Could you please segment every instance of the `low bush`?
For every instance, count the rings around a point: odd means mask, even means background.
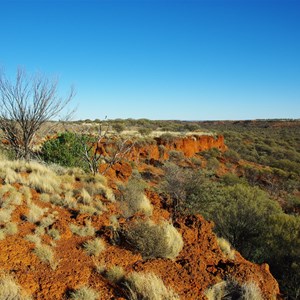
[[[136,250],[142,254],[143,258],[157,258],[159,257],[164,258],[175,259],[183,247],[183,242],[182,238],[180,234],[173,225],[169,224],[168,222],[164,221],[159,224],[156,224],[151,221],[137,221],[137,222],[124,231],[123,234],[128,244]]]

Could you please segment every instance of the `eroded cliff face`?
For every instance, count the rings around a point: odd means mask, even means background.
[[[169,152],[174,150],[182,152],[185,156],[189,158],[195,155],[196,153],[213,148],[217,148],[221,151],[225,151],[227,148],[224,142],[224,137],[220,135],[215,137],[210,135],[190,135],[192,136],[179,137],[168,140],[161,138],[155,138],[155,143],[153,144],[138,146],[140,145],[135,145],[132,150],[128,156],[128,158],[134,161],[141,159],[168,160],[169,156]]]

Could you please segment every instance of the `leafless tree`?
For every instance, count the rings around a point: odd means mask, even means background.
[[[25,158],[27,161],[31,156],[34,137],[43,124],[52,119],[58,116],[74,97],[74,90],[72,87],[68,97],[63,98],[58,95],[58,80],[50,80],[44,76],[38,74],[33,76],[27,75],[24,70],[18,69],[15,82],[9,80],[3,72],[0,73],[0,128],[2,132],[3,139],[7,141],[13,149],[18,158]]]
[[[85,133],[86,134],[81,135],[81,140],[83,147],[83,151],[82,155],[89,167],[90,172],[94,174],[94,175],[99,172],[99,168],[102,163],[105,166],[101,173],[104,174],[115,164],[120,161],[124,158],[126,154],[130,152],[134,145],[134,142],[130,141],[127,139],[121,139],[119,135],[114,135],[108,134],[109,130],[109,126],[106,126],[105,131],[103,128],[101,123],[100,125],[97,134],[93,135]],[[109,153],[105,152],[110,144],[111,145]],[[83,137],[92,137],[92,139],[90,140]]]

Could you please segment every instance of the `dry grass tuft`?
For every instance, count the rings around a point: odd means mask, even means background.
[[[252,282],[248,282],[241,285],[233,279],[228,279],[230,280],[220,282],[214,285],[205,291],[205,295],[208,300],[215,300],[230,299],[253,300],[263,300],[260,290],[256,284]]]
[[[14,209],[14,207],[8,207],[10,208],[1,209],[0,212],[0,223],[6,223],[10,221],[11,219],[11,215]]]
[[[48,235],[54,239],[55,240],[59,240],[60,238],[60,234],[58,230],[54,228],[52,228],[47,231]]]
[[[226,239],[217,237],[217,242],[219,246],[222,251],[229,259],[233,260],[235,257],[235,250],[233,249],[232,248],[230,244]]]
[[[32,223],[35,223],[40,220],[40,219],[44,214],[47,210],[48,209],[44,209],[33,203],[32,203],[28,205],[29,209],[29,212],[27,216],[27,220]]]
[[[112,266],[111,268],[107,269],[104,273],[105,278],[109,281],[113,283],[117,283],[123,280],[125,276],[125,272],[123,268],[119,266]]]
[[[34,249],[33,251],[36,256],[39,257],[40,260],[46,263],[51,266],[52,269],[55,269],[57,265],[56,264],[54,258],[54,253],[51,247],[45,244],[37,243],[39,244],[36,244]]]
[[[54,174],[48,174],[45,181],[45,176],[40,173],[30,173],[28,177],[28,185],[32,188],[36,190],[41,193],[54,193],[54,192],[59,190],[60,182],[59,178]]]
[[[86,241],[83,245],[83,247],[87,254],[91,256],[98,256],[101,252],[105,250],[105,244],[103,240],[99,238],[95,238],[97,239]]]
[[[178,300],[180,299],[178,295],[170,288],[167,288],[164,284],[162,280],[153,273],[143,273],[133,272],[126,277],[125,281],[125,285],[128,290],[127,294],[129,300],[155,300],[159,299]]]
[[[91,204],[92,200],[92,199],[91,195],[87,192],[87,190],[83,188],[80,193],[79,197],[78,198],[78,202],[85,204]]]
[[[165,221],[161,222],[160,224],[156,224],[151,221],[137,221],[134,225],[130,227],[123,233],[128,243],[134,247],[138,251],[142,254],[143,258],[164,258],[175,259],[183,247],[183,240],[180,233],[176,229],[173,225]]]
[[[17,224],[12,222],[7,222],[9,223],[5,224],[4,230],[5,234],[9,235],[13,235],[17,233],[18,232],[18,228]]]
[[[78,226],[74,224],[70,224],[70,229],[72,232],[74,234],[85,237],[88,236],[94,236],[95,234],[95,230],[93,226],[92,226],[90,222],[87,222],[86,226]]]
[[[246,300],[263,300],[263,298],[260,290],[258,286],[253,282],[247,282],[242,285],[243,295],[243,299]]]
[[[16,282],[12,276],[7,275],[3,275],[0,279],[0,299],[3,300],[30,300],[31,298],[23,292],[21,288]]]
[[[70,299],[77,300],[94,300],[99,299],[99,293],[93,289],[89,287],[85,286],[84,286],[80,288],[71,293],[70,298]]]

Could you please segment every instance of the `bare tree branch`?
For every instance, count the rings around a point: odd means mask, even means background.
[[[64,98],[58,96],[58,81],[50,80],[44,76],[38,75],[31,77],[26,74],[24,70],[18,69],[15,82],[10,81],[2,71],[0,74],[0,129],[2,130],[3,138],[7,140],[16,153],[17,157],[22,158],[29,159],[32,152],[33,140],[35,135],[44,123],[58,116],[74,97],[74,89],[72,88],[68,96]]]

